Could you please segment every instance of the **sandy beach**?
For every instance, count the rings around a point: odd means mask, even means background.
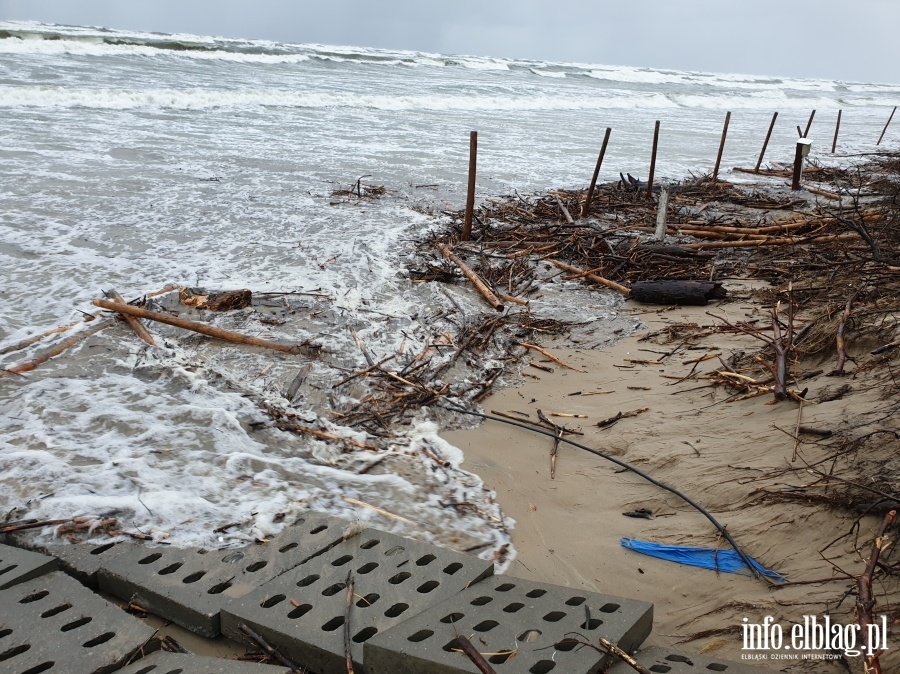
[[[703,385],[702,372],[722,367],[718,358],[692,362],[714,353],[726,359],[735,352],[759,348],[748,336],[718,333],[697,339],[672,339],[666,330],[680,324],[716,325],[708,312],[736,321],[758,318],[761,310],[741,284],[728,283],[733,299],[705,307],[648,308],[630,303],[621,310],[635,313],[646,327],[610,348],[594,351],[547,345],[553,354],[582,373],[539,359],[552,373],[528,367],[524,385],[495,393],[483,403],[484,409],[538,421],[538,408],[556,423],[585,433],[568,437],[634,465],[690,496],[713,513],[749,556],[795,583],[838,577],[836,566],[859,575],[867,560],[854,549],[854,537],[842,539],[821,556],[819,551],[851,530],[854,516],[816,504],[767,502],[759,490],[797,488],[810,476],[783,470],[816,462],[830,453],[814,436],[802,435],[793,460],[799,406],[790,400],[771,405],[771,394],[733,402],[724,390]],[[728,544],[702,515],[676,497],[598,457],[561,443],[553,480],[550,476],[551,438],[489,420],[476,430],[444,433],[444,437],[464,450],[467,467],[482,476],[506,513],[517,521],[511,536],[519,554],[508,571],[511,575],[654,602],[654,631],[646,645],[661,645],[741,661],[742,654],[741,620],[759,624],[767,615],[784,625],[803,623],[803,616],[830,613],[834,622],[853,623],[853,599],[840,600],[850,584],[844,579],[779,587],[746,575],[719,573],[640,555],[619,545],[622,536],[668,544],[728,549]],[[853,382],[855,391],[842,399],[803,406],[802,425],[835,431],[871,421],[880,405],[879,394]],[[841,663],[770,659],[751,663],[777,671],[846,672]],[[820,375],[805,383],[811,402],[844,381]],[[857,544],[863,550],[882,518],[870,515],[861,519]],[[644,408],[648,411],[601,429],[595,424],[616,414]],[[881,659],[888,672],[899,662],[891,651]],[[653,511],[649,520],[622,515],[641,509]],[[585,415],[581,418],[557,417],[553,413]],[[692,371],[699,379],[680,380]]]

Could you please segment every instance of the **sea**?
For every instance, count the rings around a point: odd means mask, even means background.
[[[268,339],[315,340],[324,350],[316,359],[229,345],[153,325],[164,344],[151,350],[121,326],[100,332],[32,371],[0,378],[0,519],[117,518],[117,528],[173,545],[233,546],[269,537],[306,510],[329,513],[509,563],[511,522],[477,475],[465,470],[462,453],[439,437],[441,429],[468,421],[428,409],[378,439],[342,423],[335,411],[359,401],[366,389],[333,385],[367,365],[352,333],[375,358],[421,351],[453,332],[447,312],[472,320],[488,310],[464,284],[415,283],[408,271],[418,241],[442,226],[465,204],[470,131],[478,131],[476,200],[588,185],[606,127],[612,129],[600,181],[618,180],[620,172],[647,179],[655,121],[660,121],[657,179],[675,180],[712,171],[726,113],[732,113],[721,168],[723,179],[747,180],[729,168],[755,165],[773,113],[779,112],[765,161],[791,162],[799,126],[805,129],[812,111],[813,157],[844,162],[871,152],[900,94],[900,85],[481,57],[0,21],[0,368],[11,368],[91,326],[92,300],[112,288],[130,300],[172,285],[218,290],[249,288],[265,306],[252,313],[209,315],[203,320]],[[590,348],[600,348],[636,326],[616,297],[572,282],[552,284],[531,302],[535,316],[592,325]],[[356,443],[332,442],[277,430],[260,409],[273,404],[298,422]],[[8,350],[25,339],[70,323],[79,323],[23,350]],[[304,365],[308,376],[290,402],[284,392]],[[896,148],[900,119],[881,145]],[[836,156],[831,151],[838,110],[842,113]],[[489,354],[472,368],[503,365]],[[87,529],[80,538],[106,540],[106,533]]]

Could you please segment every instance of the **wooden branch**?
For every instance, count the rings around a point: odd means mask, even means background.
[[[551,259],[550,262],[559,268],[572,273],[582,275],[586,278],[618,292],[626,298],[630,297],[630,289],[620,284],[591,273],[586,273],[582,270],[555,259]]]
[[[26,339],[14,344],[4,347],[0,351],[0,355],[4,355],[16,351],[22,350],[46,337],[63,332],[81,323],[81,321],[75,321],[52,329]]]
[[[482,279],[460,259],[443,243],[436,243],[435,248],[458,267],[490,305],[497,311],[504,311],[504,305],[488,287]]]
[[[238,629],[246,635],[270,657],[276,659],[293,673],[298,673],[302,671],[300,668],[284,656],[276,649],[266,642],[264,638],[258,634],[244,623],[239,623]]]
[[[897,511],[892,509],[885,517],[875,535],[871,555],[865,571],[857,580],[857,615],[861,633],[866,641],[865,669],[868,674],[882,674],[882,669],[879,661],[880,651],[874,652],[870,655],[868,651],[873,650],[868,642],[870,634],[870,627],[873,623],[873,617],[872,610],[876,602],[872,594],[872,585],[873,577],[881,552],[891,544],[890,540],[885,538],[885,533],[892,523]]]
[[[471,643],[469,640],[462,636],[458,636],[455,641],[456,644],[460,649],[478,669],[483,674],[496,674],[496,672]]]
[[[570,213],[558,195],[554,197],[568,224],[574,224],[574,221]]]
[[[845,325],[850,316],[852,304],[858,293],[854,293],[847,302],[836,332],[836,344],[838,357],[835,370],[830,374],[840,376],[844,374],[843,370],[847,359],[846,348],[846,344],[844,336]]]
[[[352,607],[354,580],[352,572],[348,572],[346,583],[346,598],[345,613],[343,637],[344,637],[344,649],[347,674],[354,674],[354,670],[352,657],[351,636],[350,616]]]
[[[630,666],[633,669],[640,674],[651,674],[650,670],[649,670],[639,663],[627,653],[603,637],[599,637],[599,642],[601,646],[607,650],[610,654],[614,655]]]
[[[596,424],[599,428],[604,428],[612,425],[621,419],[626,418],[634,417],[647,411],[650,409],[646,407],[624,412],[620,412],[615,415],[614,416],[601,421]]]
[[[154,312],[140,308],[99,299],[95,299],[91,302],[96,306],[118,312],[163,323],[209,336],[215,338],[235,343],[257,346],[291,354],[301,354],[305,345],[279,343],[211,326],[207,324]]]
[[[125,320],[138,337],[151,346],[156,346],[155,340],[145,326],[135,317],[128,314],[122,314]],[[128,304],[115,289],[110,289],[107,293],[112,300],[118,304]]]
[[[535,350],[559,365],[566,368],[577,372],[586,373],[586,370],[579,369],[567,364],[567,363],[554,356],[544,349],[535,345],[529,344],[530,343],[517,342],[518,345],[528,349]]]
[[[861,237],[855,232],[846,232],[838,235],[827,235],[803,238],[770,237],[772,238],[736,241],[713,241],[705,243],[682,244],[683,248],[692,250],[701,249],[730,248],[787,245],[799,245],[857,240]]]
[[[115,324],[115,320],[111,319],[100,323],[97,325],[74,335],[41,354],[31,361],[6,369],[0,373],[0,378],[33,370],[42,364],[53,358],[102,330]]]

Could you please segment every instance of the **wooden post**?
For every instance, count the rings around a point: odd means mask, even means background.
[[[816,111],[817,110],[813,109],[810,116],[805,130],[802,135],[803,138],[807,138],[815,115]]]
[[[720,166],[726,140],[727,133],[731,115],[729,110],[726,115],[719,148],[713,174],[713,183],[716,183],[718,178],[718,173]]]
[[[607,127],[604,138],[588,191],[586,197],[585,201],[581,210],[581,217],[587,216],[591,205],[593,194],[601,167],[605,154],[611,132],[611,128]]]
[[[662,241],[665,239],[666,227],[667,207],[670,187],[668,183],[664,183],[661,187],[660,196],[658,204],[658,208],[657,223],[655,235],[657,241]]]
[[[793,173],[791,191],[797,191],[800,189],[800,182],[802,170],[803,158],[803,143],[798,142],[796,146],[794,166]]]
[[[651,160],[648,179],[647,190],[647,198],[652,200],[653,188],[653,181],[655,170],[655,166],[657,155],[658,140],[660,127],[660,122],[658,119],[655,123],[655,127],[652,150]]]
[[[477,130],[470,132],[470,150],[467,197],[463,232],[462,237],[462,241],[469,241],[471,237],[471,230],[474,206],[476,174],[477,144]]]
[[[754,172],[758,174],[763,160],[764,155],[772,133],[774,128],[775,123],[779,112],[775,112],[773,115],[765,140]]]
[[[834,154],[836,149],[836,145],[838,138],[839,131],[842,113],[842,110],[839,110],[837,118],[835,131],[832,148],[832,154]]]
[[[892,111],[890,116],[882,132],[876,145],[880,145],[881,142],[890,123],[897,109],[897,106],[895,106]]]

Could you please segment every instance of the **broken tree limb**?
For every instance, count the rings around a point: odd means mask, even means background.
[[[123,317],[138,337],[151,346],[156,346],[155,340],[144,325],[135,317],[128,314],[123,314]],[[115,303],[125,305],[127,303],[117,291],[111,289],[106,293]]]
[[[521,342],[517,342],[518,345],[528,349],[534,350],[542,354],[554,362],[561,366],[574,371],[585,373],[586,371],[574,367],[557,358],[541,347],[527,343]]]
[[[488,287],[480,277],[449,249],[449,247],[442,243],[436,243],[435,246],[446,258],[455,264],[476,288],[478,291],[495,310],[500,311],[504,311],[504,305]]]
[[[6,369],[0,373],[0,378],[33,370],[42,364],[55,357],[102,330],[115,324],[116,320],[110,319],[70,337],[28,362]]]
[[[720,282],[663,280],[661,281],[642,281],[636,282],[632,285],[630,298],[638,302],[649,304],[669,305],[673,304],[703,306],[711,299],[723,299],[728,295]]]
[[[649,408],[645,407],[625,412],[620,412],[613,416],[601,421],[596,424],[599,428],[605,428],[612,425],[623,418],[628,418],[637,416],[649,410]]]
[[[455,641],[461,652],[468,657],[471,662],[476,666],[481,674],[496,674],[496,672],[472,644],[468,639],[462,636],[458,636]]]
[[[838,326],[836,334],[837,361],[835,369],[831,374],[838,376],[842,376],[847,357],[846,350],[846,342],[844,334],[846,323],[850,316],[852,304],[858,293],[854,293],[848,300]]]
[[[0,355],[4,355],[16,351],[22,350],[46,337],[63,332],[81,323],[81,321],[75,321],[52,329],[25,339],[17,343],[1,348],[0,349]]]
[[[695,250],[700,249],[729,248],[786,245],[801,245],[819,243],[836,242],[861,239],[855,232],[846,232],[838,235],[827,235],[804,238],[773,237],[765,239],[761,239],[734,241],[714,241],[703,243],[682,244],[682,248]]]
[[[156,321],[230,342],[262,347],[290,354],[299,354],[311,347],[308,345],[279,343],[211,326],[207,324],[154,312],[140,308],[99,299],[95,299],[91,302],[96,306],[121,313]]]
[[[640,674],[651,674],[650,670],[639,663],[627,653],[611,642],[601,636],[599,639],[599,644],[611,654],[616,656]]]
[[[586,278],[618,292],[627,298],[631,293],[630,289],[622,285],[594,274],[589,273],[585,274],[584,270],[578,268],[555,259],[551,259],[550,262],[559,268],[572,273],[582,275]]]
[[[869,643],[872,633],[872,626],[874,622],[872,610],[877,602],[872,594],[873,576],[881,553],[891,545],[891,541],[884,536],[891,525],[896,514],[896,510],[891,510],[885,517],[875,535],[871,555],[864,573],[857,580],[857,615],[861,633],[864,637],[866,644],[865,667],[866,673],[881,674],[882,670],[879,660],[881,651],[875,650],[878,645]]]

